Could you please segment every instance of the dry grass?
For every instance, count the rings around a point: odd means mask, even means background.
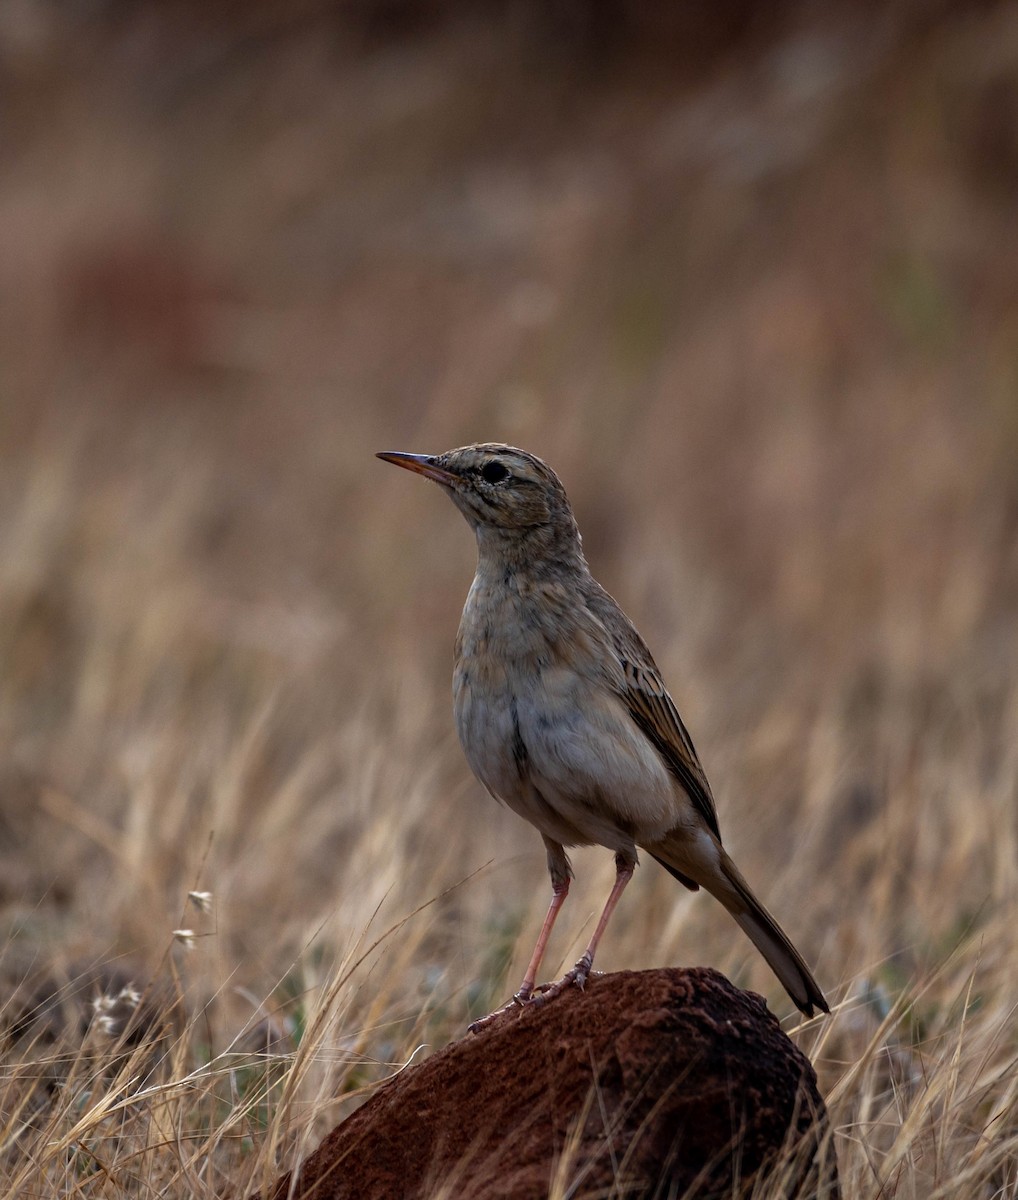
[[[73,30],[42,4],[2,27],[11,113],[0,194],[0,288],[18,301],[0,310],[0,860],[4,1050],[0,1092],[0,1173],[3,1196],[210,1196],[253,1188],[299,1158],[382,1077],[454,1036],[515,983],[547,898],[540,840],[481,794],[453,741],[448,696],[452,637],[473,561],[468,531],[440,494],[373,461],[373,449],[439,450],[480,437],[513,440],[549,458],[571,489],[592,566],[649,638],[706,761],[731,851],[806,954],[837,1008],[799,1032],[831,1103],[846,1197],[973,1200],[1018,1196],[1018,827],[1018,239],[1016,235],[1018,27],[1007,8],[943,17],[928,28],[841,16],[710,64],[683,85],[624,60],[603,80],[544,50],[511,55],[483,29],[460,27],[356,51],[314,15],[263,38],[203,29],[144,5]],[[790,1010],[771,976],[716,904],[681,891],[651,864],[639,872],[602,949],[604,969],[708,962]],[[548,969],[571,961],[612,874],[608,855],[585,850]],[[187,893],[212,893],[207,913]]]

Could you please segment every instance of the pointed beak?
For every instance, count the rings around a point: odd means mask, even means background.
[[[376,457],[424,476],[446,486],[453,486],[459,482],[459,477],[437,465],[434,456],[399,452],[378,452]]]

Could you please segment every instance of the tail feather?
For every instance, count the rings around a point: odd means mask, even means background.
[[[807,1016],[813,1017],[815,1007],[826,1013],[830,1011],[828,1003],[807,965],[788,937],[755,895],[725,850],[717,842],[717,862],[709,872],[701,869],[689,870],[692,863],[687,850],[681,857],[681,868],[719,900],[756,946],[799,1009]],[[678,874],[678,867],[667,860],[671,858],[665,845],[656,845],[652,854],[674,874]]]
[[[705,885],[718,897],[764,957],[798,1008],[807,1016],[814,1016],[814,1006],[825,1012],[830,1012],[829,1006],[818,984],[801,956],[782,929],[754,894],[727,853],[721,849],[719,865],[733,892],[719,890],[715,892],[709,883]]]

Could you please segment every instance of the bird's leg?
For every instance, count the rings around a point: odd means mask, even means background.
[[[572,969],[560,980],[555,983],[538,988],[539,995],[534,997],[533,1003],[544,1003],[558,995],[571,985],[583,988],[591,972],[595,953],[613,912],[625,888],[634,874],[636,859],[634,854],[620,851],[615,855],[616,878],[597,925],[584,953]]]
[[[513,998],[513,1002],[523,1004],[530,1000],[533,994],[537,975],[556,918],[567,896],[569,888],[569,879],[567,875],[563,881],[553,883],[553,895],[539,936],[521,986]]]
[[[547,849],[549,872],[551,876],[553,895],[522,983],[518,991],[506,1005],[470,1024],[468,1031],[474,1033],[480,1032],[505,1012],[530,1002],[533,996],[536,978],[557,916],[568,895],[571,873],[568,859],[561,845],[544,838]]]

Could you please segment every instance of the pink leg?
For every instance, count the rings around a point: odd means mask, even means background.
[[[540,933],[520,988],[508,1004],[473,1022],[468,1027],[468,1031],[474,1033],[480,1032],[504,1013],[516,1007],[526,1005],[532,998],[536,976],[545,952],[555,921],[568,893],[569,887],[569,876],[553,884],[553,895]]]
[[[540,934],[520,988],[514,998],[517,1003],[524,1003],[529,1000],[533,992],[537,976],[555,920],[568,894],[569,886],[569,878],[553,886],[553,895]]]
[[[595,953],[613,912],[625,888],[633,876],[636,864],[633,860],[620,854],[616,854],[616,878],[595,930],[584,953],[572,969],[558,982],[539,989],[540,995],[534,998],[534,1003],[544,1003],[558,995],[568,987],[574,985],[582,989],[591,971]]]
[[[478,1033],[506,1012],[524,1005],[531,1001],[537,974],[558,914],[568,894],[571,872],[567,857],[562,846],[545,838],[549,870],[553,886],[553,895],[544,922],[520,988],[509,1003],[502,1007],[470,1024],[468,1032]]]

